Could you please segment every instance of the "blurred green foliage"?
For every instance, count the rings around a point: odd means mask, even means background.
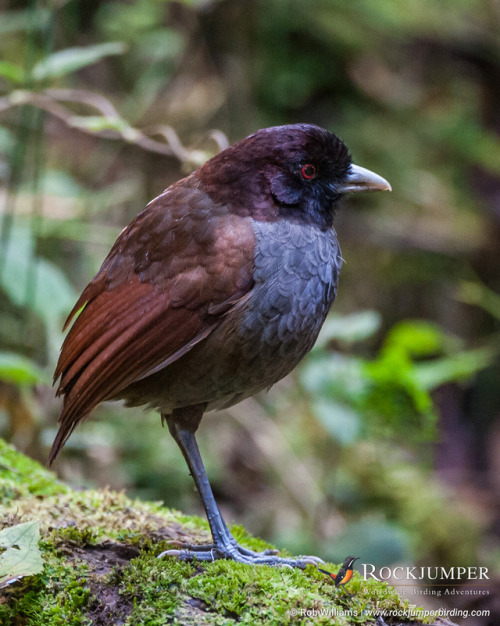
[[[345,259],[338,300],[316,346],[297,374],[258,402],[203,421],[201,441],[219,501],[230,514],[273,541],[340,560],[358,544],[377,563],[423,558],[453,565],[475,559],[476,550],[492,545],[495,520],[484,485],[495,485],[495,421],[500,413],[499,321],[500,151],[497,114],[500,106],[500,13],[496,2],[473,0],[417,1],[319,0],[135,0],[84,0],[11,2],[0,11],[0,432],[43,459],[54,433],[58,405],[49,389],[32,385],[50,380],[62,338],[60,327],[80,291],[94,274],[120,229],[157,193],[226,144],[262,126],[299,121],[314,122],[335,131],[347,142],[357,162],[388,177],[394,193],[353,200],[338,214],[337,225]],[[191,510],[198,505],[185,469],[168,435],[158,437],[158,416],[146,414],[134,420],[132,411],[106,405],[70,439],[60,470],[72,482],[108,483]],[[273,417],[286,435],[280,442],[257,416]],[[459,487],[467,494],[459,503],[452,500]]]

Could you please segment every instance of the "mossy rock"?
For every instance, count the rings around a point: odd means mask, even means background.
[[[36,574],[13,577],[2,575],[0,554],[0,619],[2,626],[84,626],[190,624],[325,624],[341,626],[355,624],[420,624],[426,621],[417,617],[405,622],[402,618],[375,621],[377,614],[392,610],[401,611],[410,609],[408,602],[400,599],[393,588],[373,580],[366,582],[356,573],[349,585],[349,593],[336,590],[331,579],[312,566],[303,571],[286,568],[258,567],[227,561],[196,563],[181,562],[172,557],[157,559],[159,553],[180,543],[208,542],[209,536],[206,521],[196,517],[188,517],[157,504],[131,500],[123,494],[107,490],[76,491],[58,481],[55,475],[0,441],[0,497],[2,504],[0,530],[30,521],[37,521],[41,540],[33,547],[43,558],[43,570]],[[271,546],[250,536],[240,527],[232,527],[233,532],[244,546],[261,550]],[[334,572],[340,565],[326,564],[325,568]]]

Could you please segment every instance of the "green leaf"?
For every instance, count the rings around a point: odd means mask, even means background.
[[[4,552],[0,554],[0,588],[5,587],[23,577],[33,575],[39,573],[43,570],[43,562],[38,544],[40,535],[38,521],[31,521],[6,528],[0,532],[0,549],[4,549]]]
[[[406,435],[425,439],[433,435],[435,426],[435,415],[432,400],[427,389],[420,385],[416,375],[415,365],[410,358],[409,354],[398,345],[394,348],[385,346],[377,358],[364,364],[364,371],[368,387],[368,392],[364,400],[366,411],[376,418],[382,416],[384,424],[390,424],[392,428],[403,429]]]
[[[52,169],[46,169],[43,174],[42,183],[43,193],[48,196],[52,196],[78,198],[83,197],[86,193],[86,189],[78,183],[78,181],[68,172],[62,170]]]
[[[7,61],[0,61],[0,75],[14,83],[19,84],[23,83],[25,74],[23,69],[16,65]]]
[[[332,438],[342,445],[347,445],[351,444],[356,440],[360,433],[361,429],[360,417],[358,413],[345,404],[329,399],[319,397],[313,400],[312,407],[314,414]]]
[[[384,350],[399,350],[409,355],[421,357],[433,355],[442,352],[445,342],[445,336],[443,330],[436,324],[421,320],[405,320],[394,325],[389,332],[384,343]]]
[[[489,347],[473,350],[469,350],[444,358],[424,363],[416,364],[414,374],[416,380],[420,386],[428,390],[432,390],[447,382],[454,381],[460,382],[468,379],[476,373],[490,365],[498,354],[498,350]]]
[[[323,347],[331,341],[334,340],[352,343],[365,340],[371,337],[379,330],[381,323],[381,316],[377,311],[363,311],[343,316],[332,314],[328,317],[324,324],[317,341],[315,347]]]
[[[29,9],[6,11],[2,11],[0,22],[0,34],[4,35],[19,32],[29,32],[37,30],[44,30],[50,25],[52,17],[53,10],[48,8],[38,8],[34,9],[30,7]]]
[[[59,325],[61,316],[65,315],[72,307],[76,298],[74,290],[60,269],[56,266],[43,258],[33,256],[33,242],[30,234],[22,229],[14,229],[7,248],[4,260],[2,274],[0,278],[0,287],[15,305],[28,308],[48,323],[56,321]]]
[[[481,307],[496,319],[500,321],[500,295],[490,289],[482,284],[469,281],[463,281],[460,286],[459,295],[459,299],[467,304],[474,305]]]
[[[0,380],[7,382],[14,383],[18,385],[30,385],[42,381],[45,377],[42,371],[30,360],[17,354],[6,352],[0,352]]]
[[[363,373],[364,362],[358,358],[335,352],[325,354],[311,355],[300,368],[299,372],[301,383],[306,391],[314,397],[321,397],[332,398],[343,403],[354,403],[366,391],[366,384]]]
[[[69,48],[55,52],[37,63],[32,70],[32,75],[34,79],[39,81],[49,79],[61,77],[93,64],[108,56],[123,54],[127,48],[123,43],[117,42],[111,42],[87,47],[79,47]]]

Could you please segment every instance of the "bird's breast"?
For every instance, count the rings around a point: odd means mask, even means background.
[[[139,383],[138,391],[133,385],[121,395],[132,405],[147,403],[165,413],[169,413],[172,409],[205,402],[208,410],[227,407],[272,385],[288,374],[312,347],[335,297],[342,256],[334,230],[323,231],[317,227],[281,220],[276,222],[252,222],[255,238],[255,248],[253,278],[254,284],[249,293],[236,303],[210,335],[169,366]]]
[[[209,409],[226,407],[269,387],[289,373],[312,347],[335,297],[341,262],[341,253],[334,230],[322,231],[316,227],[283,220],[275,222],[253,222],[256,242],[254,277],[255,284],[249,295],[236,305],[223,322],[199,349],[200,355],[207,356],[213,349],[217,349],[218,359],[211,359],[210,385],[220,393],[209,404]]]
[[[288,371],[292,369],[295,365],[313,345],[335,297],[339,273],[342,261],[338,241],[334,229],[323,231],[316,227],[284,220],[274,222],[253,222],[256,240],[254,277],[255,285],[248,300],[240,310],[234,313],[239,316],[238,333],[247,340],[246,350],[256,359],[260,353],[264,362],[272,362],[275,366],[284,358],[294,361]]]

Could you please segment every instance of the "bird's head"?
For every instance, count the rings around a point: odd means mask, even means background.
[[[343,566],[343,567],[347,569],[351,569],[353,566],[354,562],[360,558],[360,557],[347,556],[344,561]]]
[[[325,229],[331,227],[335,207],[345,193],[361,191],[391,190],[389,183],[379,175],[353,164],[349,151],[345,145],[335,134],[311,124],[293,124],[262,129],[230,147],[209,161],[201,170],[219,197],[224,194],[224,189],[233,195],[223,199],[240,208],[239,212],[251,211],[252,218],[267,221],[285,218],[307,223],[314,223]],[[238,195],[235,199],[235,189]]]

